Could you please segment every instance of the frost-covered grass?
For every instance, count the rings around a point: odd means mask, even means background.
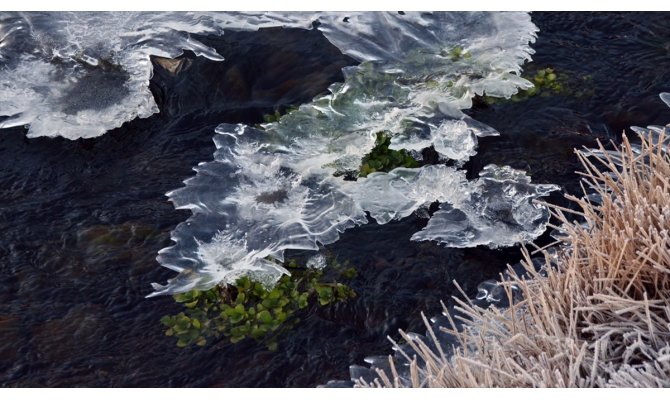
[[[584,181],[603,199],[601,204],[569,196],[582,210],[577,212],[587,223],[576,222],[567,210],[553,206],[552,211],[562,225],[558,228],[565,233],[558,255],[553,258],[545,251],[546,264],[544,273],[535,272],[529,251],[524,251],[527,277],[521,278],[510,268],[511,277],[503,283],[509,296],[514,285],[523,295],[523,299],[505,309],[477,307],[468,302],[459,300],[459,311],[470,318],[463,330],[447,330],[461,342],[450,357],[446,355],[446,350],[403,333],[404,337],[421,358],[410,360],[409,379],[401,379],[395,369],[389,374],[379,371],[379,378],[372,382],[357,382],[364,386],[473,387],[670,387],[670,206],[670,156],[667,152],[668,138],[662,132],[651,141],[643,136],[640,147],[632,145],[625,136],[622,146],[614,151],[598,150],[576,152],[585,168]],[[428,334],[435,341],[434,331]]]

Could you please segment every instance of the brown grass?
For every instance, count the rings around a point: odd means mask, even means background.
[[[420,357],[406,360],[410,365],[410,382],[401,380],[395,370],[389,375],[378,369],[374,382],[357,381],[357,386],[397,387],[669,387],[670,380],[670,156],[662,150],[669,142],[663,135],[652,142],[643,137],[638,153],[624,136],[622,147],[607,152],[599,143],[599,151],[576,151],[585,168],[584,181],[602,197],[602,205],[568,195],[582,209],[578,213],[550,205],[566,236],[554,256],[542,249],[546,262],[545,273],[541,275],[533,266],[530,253],[524,249],[524,265],[529,276],[521,278],[509,269],[510,278],[503,282],[509,297],[514,285],[523,295],[523,299],[506,309],[476,307],[468,301],[458,300],[458,311],[470,318],[464,330],[444,329],[459,338],[461,345],[448,357],[443,350],[400,332]],[[587,224],[578,224],[571,213],[580,214]],[[435,338],[429,327],[429,337]]]

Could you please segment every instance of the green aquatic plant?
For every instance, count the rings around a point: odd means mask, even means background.
[[[280,110],[275,110],[273,114],[264,114],[262,118],[265,123],[269,123],[278,122],[281,117],[283,114],[278,111]]]
[[[287,107],[281,113],[279,109],[275,109],[273,114],[265,114],[262,116],[264,123],[273,123],[278,122],[281,118],[283,116],[298,109],[300,107],[295,105],[291,105]]]
[[[290,271],[291,275],[284,275],[273,288],[268,288],[246,276],[238,279],[234,285],[218,285],[211,289],[204,291],[194,290],[173,296],[174,300],[184,306],[185,310],[175,315],[166,315],[161,318],[161,323],[167,327],[165,335],[177,337],[177,347],[183,347],[193,345],[204,346],[209,340],[227,336],[232,344],[248,338],[263,342],[271,350],[276,350],[278,337],[296,325],[301,320],[294,314],[314,303],[325,306],[355,297],[355,293],[349,286],[326,277],[324,269],[301,267],[296,260],[290,260],[283,265]],[[355,268],[346,263],[341,264],[332,258],[328,264],[330,274],[346,280],[354,278],[357,273]]]
[[[539,96],[544,97],[557,95],[566,96],[572,96],[578,98],[589,97],[593,95],[593,89],[591,88],[592,76],[586,75],[578,78],[562,72],[558,72],[552,68],[549,67],[540,69],[534,71],[530,69],[529,73],[522,75],[522,77],[532,82],[534,86],[526,90],[521,90],[509,99],[500,98],[487,96],[483,96],[484,102],[489,105],[507,102],[517,102],[524,101],[532,97]]]
[[[449,57],[452,61],[457,61],[461,59],[467,59],[471,58],[471,53],[468,52],[460,46],[457,46],[449,50],[443,50],[441,54],[441,55],[445,57]]]
[[[391,142],[391,137],[383,132],[378,132],[374,148],[363,158],[358,176],[365,177],[369,174],[375,172],[388,172],[399,167],[414,168],[419,167],[419,163],[405,150],[395,150],[389,149]]]

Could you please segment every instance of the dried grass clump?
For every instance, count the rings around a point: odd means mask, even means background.
[[[378,369],[379,378],[371,382],[358,381],[358,386],[472,387],[670,387],[670,157],[664,150],[668,141],[662,133],[652,141],[643,137],[639,148],[632,146],[626,137],[617,151],[607,151],[599,143],[599,150],[576,152],[586,170],[583,175],[586,182],[603,200],[599,203],[567,196],[580,206],[584,224],[571,220],[566,209],[550,206],[565,236],[558,252],[552,256],[543,249],[546,265],[542,273],[536,272],[528,251],[524,250],[526,277],[520,277],[510,268],[510,278],[503,282],[510,300],[513,286],[523,294],[523,299],[505,309],[478,307],[467,301],[458,301],[458,311],[470,318],[463,330],[444,330],[457,337],[460,344],[450,353],[438,345],[415,339],[401,331],[404,338],[419,356],[411,358],[409,377],[402,380],[393,365],[390,375]],[[429,336],[436,343],[435,335],[429,328]]]

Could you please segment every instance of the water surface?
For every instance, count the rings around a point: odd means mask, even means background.
[[[458,280],[466,291],[474,295],[478,282],[496,277],[506,264],[519,261],[518,249],[445,249],[435,244],[410,242],[409,237],[426,223],[416,216],[382,226],[373,223],[347,232],[327,250],[358,267],[359,275],[351,284],[360,296],[348,303],[304,312],[301,323],[280,341],[277,353],[249,340],[231,346],[223,340],[200,348],[178,349],[158,321],[162,315],[180,311],[170,297],[144,298],[151,290],[148,282],[163,282],[174,274],[154,261],[158,250],[170,244],[168,233],[189,216],[189,211],[175,210],[163,195],[194,174],[191,167],[212,157],[214,128],[222,122],[255,124],[262,121],[262,115],[306,102],[324,91],[330,83],[342,80],[341,68],[356,62],[342,54],[317,31],[270,29],[254,32],[228,32],[222,37],[201,38],[227,59],[218,63],[186,53],[190,66],[174,76],[156,64],[150,88],[161,111],[149,118],[131,121],[99,138],[73,141],[60,138],[27,138],[21,127],[0,131],[0,354],[0,384],[4,386],[133,386],[304,387],[348,377],[348,364],[362,363],[365,355],[389,353],[387,337],[399,328],[422,331],[419,312],[438,313],[440,300],[455,294],[452,279]],[[532,19],[540,29],[533,59],[538,68],[552,67],[577,79],[588,74],[592,80],[592,95],[535,97],[523,102],[476,106],[468,114],[500,131],[501,137],[480,138],[479,154],[466,164],[471,177],[491,162],[527,170],[535,182],[560,184],[567,192],[579,192],[573,148],[616,137],[630,125],[667,124],[670,115],[657,93],[670,90],[670,28],[667,13],[532,13]]]

